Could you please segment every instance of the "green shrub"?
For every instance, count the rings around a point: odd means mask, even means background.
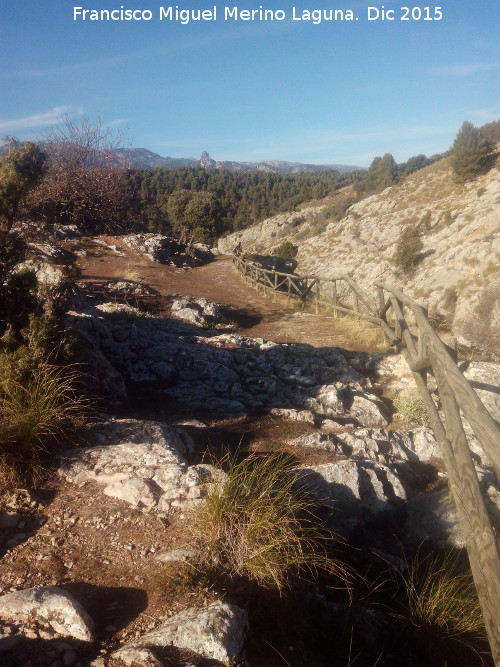
[[[310,512],[311,503],[306,492],[297,487],[297,474],[293,469],[289,457],[279,453],[266,455],[252,454],[239,463],[227,458],[220,463],[227,468],[227,476],[208,485],[206,501],[194,516],[194,528],[200,544],[202,566],[222,571],[231,578],[243,577],[265,587],[273,587],[281,590],[289,583],[292,576],[306,572],[310,574],[322,569],[347,580],[347,568],[327,554],[324,539]]]
[[[450,226],[454,221],[454,219],[449,209],[447,209],[444,213],[442,218],[441,219],[441,225],[447,227],[445,226]]]
[[[456,137],[452,148],[451,161],[454,179],[457,183],[461,184],[471,179],[486,170],[487,163],[486,159],[491,148],[490,144],[484,139],[479,129],[474,127],[472,123],[466,121],[463,124]]]
[[[305,222],[306,222],[307,219],[305,215],[300,215],[290,220],[289,223],[292,227],[296,227]]]
[[[395,265],[406,274],[412,273],[422,258],[421,253],[423,248],[423,244],[416,229],[412,226],[408,226],[403,231],[400,236],[398,243],[396,247],[396,252],[394,258]]]
[[[324,210],[323,213],[326,218],[335,218],[337,221],[343,218],[349,208],[356,203],[359,199],[359,197],[355,195],[351,195],[343,198],[340,198]]]
[[[275,255],[280,258],[287,259],[291,259],[295,258],[298,252],[298,246],[288,241],[285,241],[279,246],[275,249]]]
[[[424,231],[428,231],[430,229],[431,223],[431,213],[428,209],[423,215],[419,222],[419,228]]]

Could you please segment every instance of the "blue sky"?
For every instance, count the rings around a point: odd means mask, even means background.
[[[66,112],[76,117],[84,114],[126,131],[127,145],[144,147],[167,157],[198,157],[204,149],[216,159],[253,160],[275,159],[326,164],[335,162],[368,166],[373,157],[390,151],[399,162],[421,152],[428,155],[448,149],[464,119],[478,125],[500,118],[500,6],[497,0],[439,0],[443,17],[440,21],[400,21],[402,2],[352,0],[265,0],[258,1],[178,0],[179,9],[211,9],[217,5],[217,21],[181,23],[159,19],[160,7],[176,6],[157,0],[0,0],[0,136],[10,133],[22,139],[39,137],[43,127],[54,123]],[[149,9],[154,17],[149,21],[74,21],[74,6],[90,9]],[[223,21],[225,8],[283,10],[285,21]],[[350,9],[358,21],[293,21],[292,7],[298,17],[305,10]],[[367,6],[394,10],[395,21],[367,21]],[[429,6],[432,17],[435,6],[406,2],[409,8]]]

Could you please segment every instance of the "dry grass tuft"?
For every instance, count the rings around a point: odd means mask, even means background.
[[[360,318],[354,317],[345,317],[341,319],[343,327],[343,335],[347,341],[353,348],[373,352],[386,352],[390,350],[389,344],[385,341],[382,329],[378,326]]]
[[[396,393],[390,396],[392,399],[396,412],[393,416],[393,418],[399,418],[400,420],[420,424],[424,424],[428,423],[428,415],[422,398],[417,390],[413,391],[405,391]]]
[[[20,375],[18,363],[10,355],[4,354],[0,358],[0,479],[5,487],[33,482],[40,472],[42,458],[64,440],[67,433],[81,422],[89,406],[89,401],[78,393],[77,388],[80,375],[75,369],[55,366],[45,361],[37,360],[37,364],[28,375]]]
[[[245,578],[267,588],[285,589],[295,575],[314,575],[320,571],[326,571],[347,582],[349,577],[348,568],[327,553],[325,536],[311,515],[311,503],[305,491],[297,487],[298,476],[287,455],[280,453],[266,455],[252,454],[239,463],[228,456],[219,464],[227,470],[225,478],[209,484],[205,504],[196,513],[194,519],[195,531],[201,544],[202,566],[218,571],[222,571],[231,578]]]
[[[441,555],[428,555],[424,557],[419,550],[405,573],[397,573],[403,583],[403,611],[400,618],[404,621],[420,649],[434,659],[439,655],[446,656],[444,664],[466,667],[483,662],[481,654],[485,649],[486,635],[480,606],[470,569],[461,559],[459,553],[451,551]]]

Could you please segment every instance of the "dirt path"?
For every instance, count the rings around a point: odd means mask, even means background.
[[[244,283],[229,257],[223,256],[208,264],[192,269],[182,269],[153,262],[145,256],[134,251],[124,244],[119,237],[101,237],[94,242],[87,255],[78,262],[84,279],[94,281],[108,280],[114,278],[125,278],[141,281],[155,288],[163,295],[180,294],[206,298],[218,303],[227,305],[240,333],[250,337],[257,337],[284,343],[307,343],[314,346],[337,347],[353,350],[371,351],[374,345],[373,329],[363,332],[349,320],[293,311],[284,304],[274,303],[272,297],[266,297]]]

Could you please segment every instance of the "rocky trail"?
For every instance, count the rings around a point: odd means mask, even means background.
[[[190,518],[204,502],[209,484],[221,479],[220,456],[229,451],[240,456],[286,452],[315,503],[317,514],[337,537],[336,547],[366,572],[378,569],[386,579],[388,562],[401,569],[401,547],[418,544],[425,538],[437,547],[465,544],[447,489],[446,475],[432,432],[413,412],[398,413],[387,392],[411,396],[413,380],[399,357],[374,350],[377,340],[364,331],[356,337],[347,321],[305,313],[285,312],[242,282],[226,256],[192,269],[153,262],[139,245],[129,245],[120,237],[102,237],[74,242],[81,274],[79,293],[67,318],[79,342],[78,348],[94,382],[93,393],[107,398],[104,410],[61,455],[56,470],[35,491],[17,490],[0,498],[0,663],[22,667],[117,667],[146,665],[152,667],[284,667],[432,665],[417,660],[418,649],[405,646],[390,614],[351,593],[337,582],[304,582],[283,596],[253,584],[210,577],[197,564],[197,540]],[[499,521],[500,491],[487,461],[474,449],[479,475],[493,517]],[[500,385],[495,364],[469,363],[467,372],[483,389]],[[481,391],[491,410],[500,412],[497,392]]]
[[[275,304],[271,298],[257,292],[242,281],[229,256],[219,256],[212,261],[193,270],[158,263],[131,248],[117,237],[101,237],[96,240],[86,256],[79,261],[83,280],[102,281],[127,277],[151,286],[164,295],[180,294],[206,298],[216,303],[229,305],[229,317],[235,324],[240,333],[252,338],[263,338],[281,343],[305,343],[316,346],[336,346],[348,349],[366,350],[366,342],[360,339],[353,342],[348,324],[337,318],[294,311]]]

